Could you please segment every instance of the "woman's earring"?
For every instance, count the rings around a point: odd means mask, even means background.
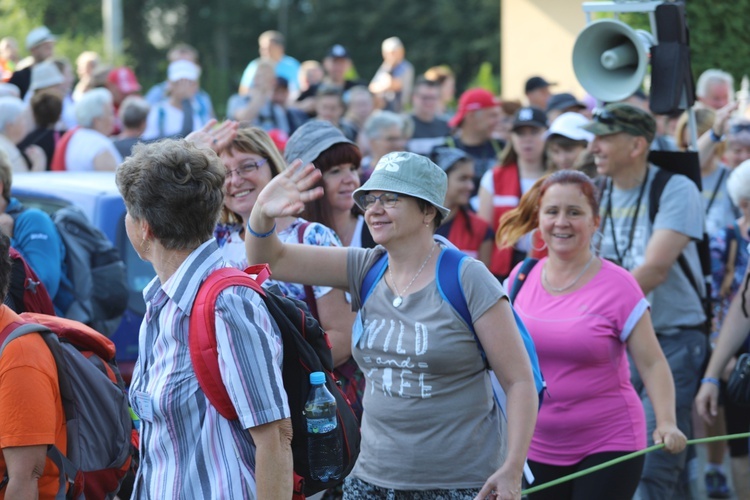
[[[538,239],[542,241],[543,245],[541,247],[537,247],[534,245],[535,241],[538,231],[536,228],[532,230],[530,234],[530,238],[531,248],[536,251],[539,252],[546,250],[547,246],[547,244],[540,235]]]

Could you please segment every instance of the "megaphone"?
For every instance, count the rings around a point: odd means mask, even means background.
[[[628,98],[641,86],[649,64],[649,51],[655,42],[653,36],[648,32],[641,30],[634,30],[621,21],[606,19],[591,22],[578,36],[573,47],[573,66],[576,77],[584,89],[592,96],[599,100],[607,102],[619,101]]]

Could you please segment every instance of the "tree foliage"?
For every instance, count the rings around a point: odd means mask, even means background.
[[[263,31],[287,24],[287,52],[300,60],[311,59],[321,60],[330,46],[336,43],[344,44],[351,52],[358,75],[368,81],[381,62],[380,44],[386,37],[399,36],[405,44],[408,58],[419,73],[437,64],[449,64],[456,72],[459,89],[476,77],[482,63],[489,62],[495,70],[499,67],[499,0],[440,0],[409,2],[398,0],[237,0],[122,0],[126,63],[134,65],[143,84],[148,85],[163,80],[166,70],[165,53],[169,46],[180,41],[190,43],[200,51],[203,70],[202,85],[215,97],[217,108],[222,109],[228,95],[235,90],[245,65],[257,56],[257,37]],[[0,0],[0,34],[14,36],[22,42],[28,29],[43,22],[62,37],[57,51],[73,59],[84,49],[102,50],[101,0],[26,0],[22,1]]]
[[[168,47],[178,42],[188,42],[200,50],[203,69],[202,85],[214,96],[217,109],[222,110],[227,98],[236,88],[245,65],[257,56],[257,37],[263,31],[286,26],[287,52],[300,60],[311,59],[321,60],[331,45],[339,42],[349,48],[361,79],[368,80],[381,62],[380,42],[390,36],[399,36],[406,46],[407,56],[419,73],[434,65],[447,64],[456,72],[459,91],[478,78],[493,88],[498,85],[500,0],[426,0],[414,1],[392,0],[213,0],[123,0],[124,61],[134,66],[145,87],[164,79],[167,65],[165,55]],[[103,51],[101,0],[0,0],[0,36],[13,35],[22,43],[29,28],[44,23],[61,36],[57,51],[73,59],[83,50]],[[750,55],[750,34],[744,25],[750,11],[750,0],[719,2],[707,0],[688,0],[687,5],[694,75],[712,66],[730,71],[738,81],[746,70],[745,63]],[[647,16],[640,14],[623,15],[622,20],[635,28],[648,28]],[[483,63],[490,63],[490,76],[486,65],[479,76]]]

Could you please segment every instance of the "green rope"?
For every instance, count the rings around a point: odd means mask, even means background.
[[[554,480],[522,491],[522,495],[531,494],[592,473],[611,466],[656,450],[663,448],[665,444],[659,444],[617,458],[592,467]],[[750,438],[750,432],[744,433],[723,436],[719,436],[688,440],[686,444],[695,444],[737,439]]]

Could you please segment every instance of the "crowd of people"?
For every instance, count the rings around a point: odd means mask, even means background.
[[[267,31],[258,38],[259,57],[249,62],[219,124],[210,95],[200,88],[201,65],[195,48],[182,43],[169,50],[166,80],[145,92],[131,67],[110,67],[94,52],[83,52],[76,60],[77,83],[70,63],[54,54],[56,36],[41,26],[26,36],[27,60],[20,60],[15,39],[0,40],[0,228],[36,270],[54,300],[59,286],[59,242],[48,216],[32,209],[20,212],[10,193],[12,173],[51,170],[114,171],[125,202],[127,235],[140,257],[153,265],[157,275],[143,292],[147,305],[131,389],[132,406],[141,419],[141,463],[135,479],[134,498],[285,498],[291,496],[290,422],[280,374],[283,351],[278,330],[256,293],[238,286],[221,293],[217,302],[217,339],[223,378],[240,419],[228,422],[208,403],[189,367],[187,318],[201,281],[217,267],[269,262],[275,289],[304,302],[329,335],[338,379],[361,420],[362,450],[342,491],[328,491],[328,498],[519,499],[526,458],[536,486],[661,442],[666,448],[533,494],[529,498],[691,499],[689,465],[696,452],[685,441],[694,436],[694,400],[709,436],[750,430],[750,411],[718,396],[734,357],[747,350],[748,321],[740,306],[750,240],[750,122],[738,108],[730,74],[708,69],[697,81],[696,130],[691,130],[687,113],[654,116],[641,90],[623,102],[603,104],[565,92],[552,93],[555,84],[538,75],[525,82],[525,102],[503,99],[483,88],[468,88],[456,98],[454,73],[444,65],[416,71],[397,36],[382,41],[382,63],[369,82],[348,79],[353,62],[346,47],[334,44],[320,61],[298,61],[286,52],[282,33]],[[446,249],[455,247],[471,257],[459,274],[472,325],[450,308],[437,280],[437,267]],[[539,407],[531,369],[506,293],[522,281],[513,306],[534,340],[549,390]],[[709,445],[704,485],[710,498],[729,498],[724,443]],[[652,151],[697,151],[701,184],[651,163]],[[748,440],[728,442],[736,498],[750,498]],[[706,233],[711,253],[713,288],[706,287],[698,248]],[[488,368],[493,370],[508,398],[505,414],[496,404]],[[371,268],[385,258],[387,268],[366,294],[362,290]],[[715,320],[709,326],[706,303],[710,302]],[[7,434],[0,414],[0,447]]]

